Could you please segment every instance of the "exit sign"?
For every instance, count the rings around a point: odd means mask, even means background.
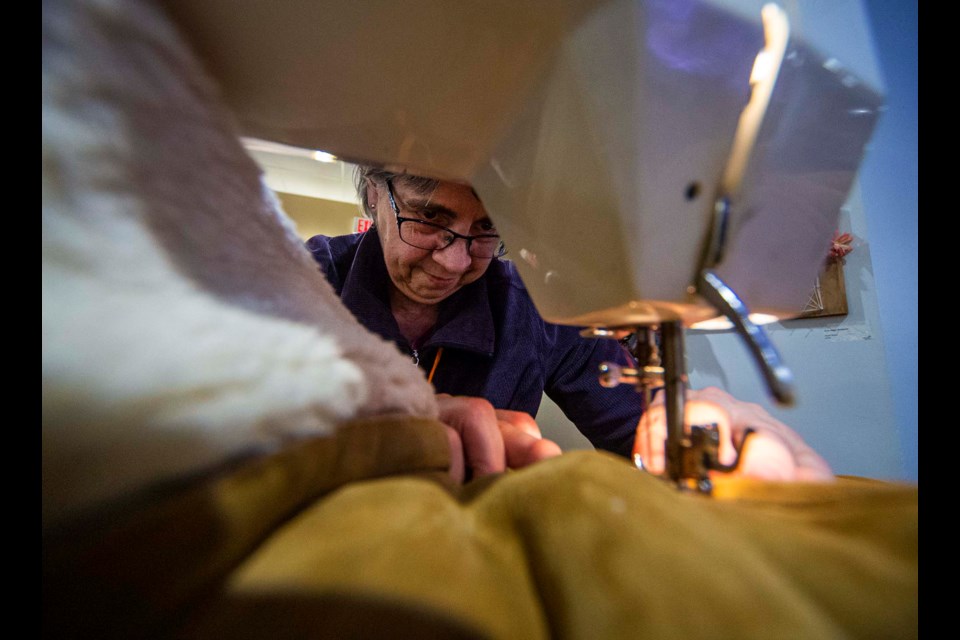
[[[373,222],[372,220],[367,218],[361,217],[353,217],[353,233],[362,233],[367,231],[372,226]]]

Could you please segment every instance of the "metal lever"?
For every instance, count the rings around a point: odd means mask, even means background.
[[[611,362],[603,362],[599,368],[600,373],[599,382],[604,388],[612,388],[622,384],[633,384],[639,392],[646,388],[654,388],[662,386],[664,371],[662,367],[646,365],[640,369],[622,366]]]
[[[635,368],[624,367],[612,362],[603,362],[599,368],[600,375],[599,378],[600,385],[606,388],[613,388],[621,384],[632,384],[637,387],[641,381],[640,371]]]
[[[664,397],[666,428],[665,449],[665,476],[679,487],[709,491],[709,482],[703,482],[706,478],[706,470],[687,466],[689,461],[683,452],[691,446],[684,427],[687,378],[685,370],[684,337],[682,324],[678,322],[666,322],[661,325],[662,339],[662,354],[664,370]]]
[[[702,271],[697,283],[697,292],[715,307],[733,323],[737,332],[744,340],[752,357],[760,370],[770,394],[780,403],[786,405],[793,404],[794,398],[792,374],[782,361],[779,354],[764,330],[749,319],[749,310],[734,291],[718,276],[711,270],[707,269]]]

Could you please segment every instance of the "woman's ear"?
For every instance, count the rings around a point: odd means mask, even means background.
[[[369,211],[374,214],[374,218],[376,218],[376,214],[379,197],[379,191],[371,178],[365,178],[366,183],[365,188],[366,201]]]

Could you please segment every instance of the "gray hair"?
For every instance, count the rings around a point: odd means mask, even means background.
[[[360,203],[362,215],[375,221],[377,220],[370,207],[367,198],[366,184],[368,179],[376,184],[386,184],[387,181],[398,182],[413,189],[416,193],[423,194],[430,193],[440,184],[440,180],[407,174],[391,172],[374,165],[357,165],[354,174],[355,184]]]

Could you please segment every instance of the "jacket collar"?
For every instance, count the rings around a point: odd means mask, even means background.
[[[387,270],[377,229],[373,228],[362,235],[341,292],[341,299],[350,311],[370,330],[403,346],[410,347],[398,327],[389,305],[389,289],[392,285]],[[475,282],[462,288],[440,303],[438,322],[432,334],[420,348],[452,347],[490,356],[494,354],[495,328],[488,295],[488,272]]]

